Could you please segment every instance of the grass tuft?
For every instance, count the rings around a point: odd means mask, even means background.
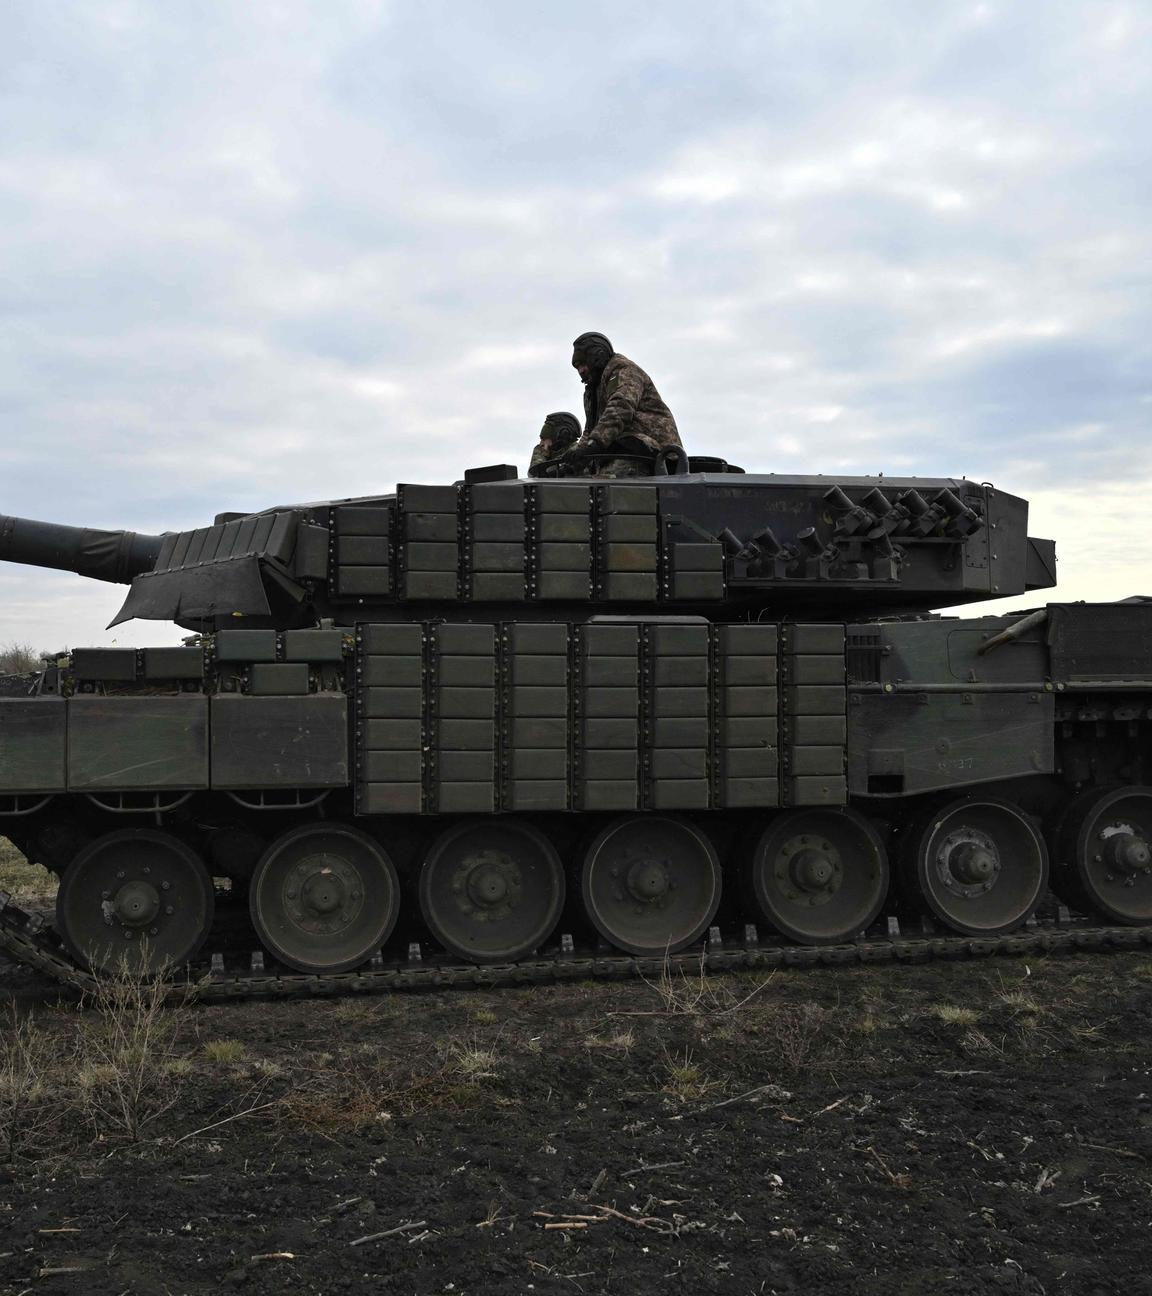
[[[694,1060],[690,1050],[685,1049],[682,1055],[674,1055],[664,1052],[662,1092],[682,1103],[699,1100],[717,1087],[716,1082],[707,1078],[702,1068]]]
[[[242,1061],[246,1055],[246,1047],[242,1040],[234,1039],[216,1039],[207,1041],[202,1045],[202,1053],[208,1061],[218,1063],[236,1063]]]
[[[629,1028],[606,1035],[593,1034],[586,1037],[584,1041],[585,1048],[609,1051],[616,1051],[625,1056],[629,1054],[635,1043],[635,1032]]]
[[[495,1077],[499,1059],[495,1050],[474,1045],[454,1044],[448,1051],[449,1060],[463,1077],[471,1081]]]
[[[998,996],[1000,1003],[1018,1015],[1031,1016],[1040,1014],[1043,1010],[1041,1006],[1032,995],[1024,991],[1005,991]]]
[[[980,1014],[975,1010],[964,1006],[946,1003],[931,1005],[927,1010],[929,1014],[946,1025],[961,1027],[973,1027],[980,1021]]]

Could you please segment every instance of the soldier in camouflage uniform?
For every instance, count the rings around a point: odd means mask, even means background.
[[[574,475],[571,471],[562,469],[560,465],[544,466],[546,461],[558,458],[566,453],[581,436],[581,426],[577,417],[569,412],[555,412],[546,416],[540,432],[539,441],[532,454],[528,475],[532,477],[547,476]]]
[[[662,450],[682,446],[674,418],[647,374],[634,362],[615,352],[610,341],[602,333],[584,333],[575,340],[572,363],[585,385],[584,399],[586,418],[584,435],[572,446],[576,452],[613,450],[622,455],[643,455],[646,459],[624,458],[599,460],[594,475],[604,477],[651,476],[654,456]]]

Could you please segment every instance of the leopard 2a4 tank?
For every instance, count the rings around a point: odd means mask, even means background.
[[[1103,932],[1152,922],[1152,797],[1149,746],[1152,604],[1056,604],[1005,617],[940,618],[931,611],[1053,587],[1054,545],[1028,536],[1026,501],[971,480],[749,475],[713,459],[649,478],[523,480],[510,468],[473,470],[453,485],[402,484],[390,494],[219,515],[211,526],[153,537],[0,518],[0,559],[74,571],[129,586],[118,618],[173,620],[191,632],[183,647],[74,649],[33,678],[27,695],[0,697],[0,832],[60,876],[54,927],[43,930],[0,900],[0,947],[66,979],[128,963],[147,971],[204,959],[234,990],[374,984],[592,966],[638,966],[707,944],[707,958],[771,961],[801,950],[881,949],[910,917],[941,939],[986,949],[1027,925],[1050,888]]]

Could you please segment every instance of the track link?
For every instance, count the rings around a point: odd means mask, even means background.
[[[563,947],[550,955],[513,964],[479,966],[412,958],[404,962],[375,961],[355,971],[330,975],[263,971],[263,955],[254,955],[247,970],[230,967],[222,953],[188,967],[187,978],[174,985],[173,996],[185,996],[192,985],[196,1000],[210,1002],[249,999],[282,999],[452,987],[490,987],[660,975],[668,967],[689,972],[703,967],[713,971],[899,962],[908,964],[979,957],[1045,955],[1085,951],[1111,952],[1152,947],[1152,928],[1101,926],[1062,914],[1058,921],[1036,922],[1017,932],[993,938],[946,935],[902,936],[893,920],[888,920],[889,936],[864,936],[850,943],[817,947],[776,944],[756,938],[739,942],[722,940],[714,927],[706,943],[663,959],[606,954]],[[37,971],[81,994],[95,988],[95,977],[71,959],[50,927],[0,892],[0,948],[20,965]]]

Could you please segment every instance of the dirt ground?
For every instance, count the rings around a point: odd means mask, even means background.
[[[4,1029],[39,1048],[38,1085],[24,1120],[41,1122],[40,1141],[0,1168],[0,1293],[403,1293],[885,1293],[1152,1293],[1152,965],[1143,954],[785,972],[690,979],[186,1008],[165,1016],[148,1043],[154,1074],[137,1095],[142,1127],[132,1143],[110,1100],[124,1089],[94,1042],[109,1042],[109,1012],[29,998],[27,978],[0,977],[18,1014]]]

